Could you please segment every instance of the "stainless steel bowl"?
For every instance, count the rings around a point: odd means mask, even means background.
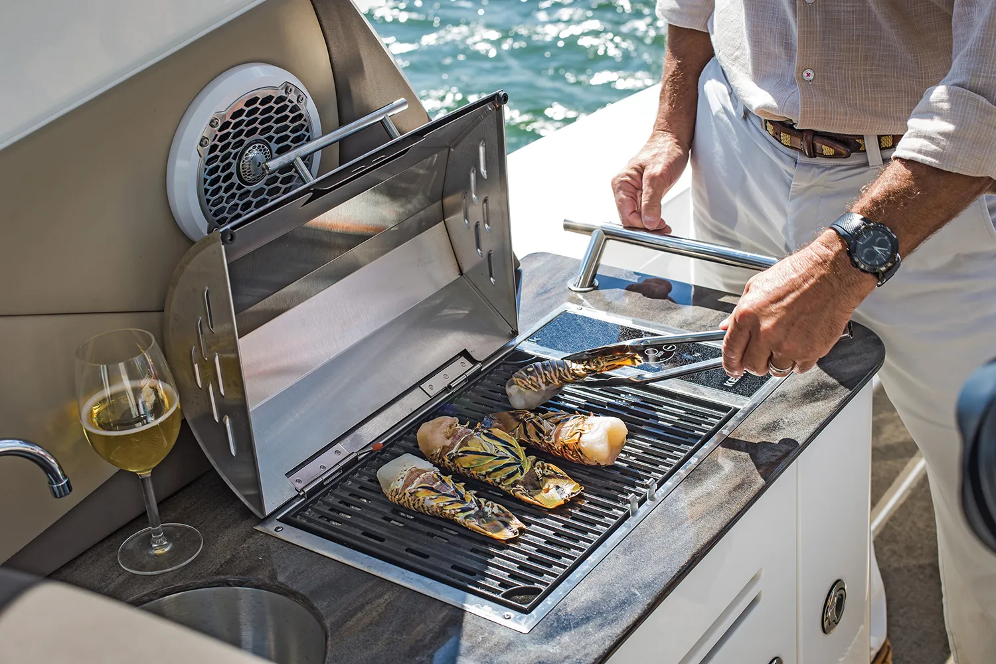
[[[209,587],[178,592],[144,604],[140,608],[233,645],[245,651],[280,664],[319,664],[324,661],[326,646],[326,633],[324,627],[308,609],[298,602],[283,595],[262,589],[243,587]]]

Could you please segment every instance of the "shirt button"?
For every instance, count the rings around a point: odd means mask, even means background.
[[[811,69],[806,68],[803,72],[803,78],[807,81],[812,81],[815,76],[815,72]]]

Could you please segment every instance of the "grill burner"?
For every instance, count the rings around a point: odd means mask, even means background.
[[[537,457],[557,464],[586,488],[583,493],[565,506],[549,511],[522,503],[488,485],[469,479],[461,480],[480,495],[510,508],[527,526],[527,532],[511,542],[500,542],[449,523],[405,509],[384,498],[375,473],[381,465],[407,452],[420,456],[415,434],[421,422],[444,414],[479,423],[489,413],[510,409],[503,386],[514,371],[537,357],[517,350],[495,369],[466,387],[450,403],[444,404],[385,444],[384,450],[353,466],[321,492],[279,520],[287,524],[522,613],[531,611],[631,515],[631,504],[642,505],[647,499],[648,487],[660,487],[700,445],[709,439],[735,412],[734,408],[674,393],[656,386],[599,388],[569,386],[540,410],[579,411],[622,418],[629,429],[628,440],[614,467],[583,466],[535,451]]]

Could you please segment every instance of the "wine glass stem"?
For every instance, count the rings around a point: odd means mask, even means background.
[[[163,533],[159,512],[150,473],[140,473],[139,476],[142,485],[145,502],[150,524],[151,534],[151,542],[153,551],[159,553],[169,549],[171,544],[166,538]]]

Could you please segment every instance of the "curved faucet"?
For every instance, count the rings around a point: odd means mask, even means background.
[[[53,455],[40,446],[20,439],[0,439],[0,456],[18,456],[32,461],[42,469],[48,478],[50,490],[55,498],[63,498],[71,493],[72,487],[69,479]]]

